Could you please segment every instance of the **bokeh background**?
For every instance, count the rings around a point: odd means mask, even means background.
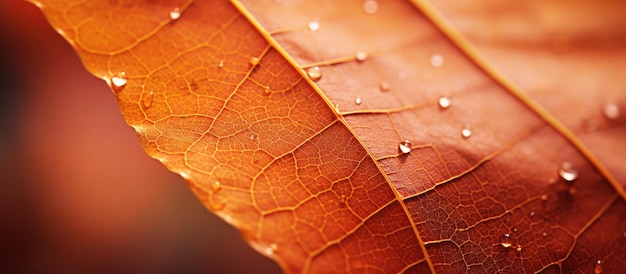
[[[277,265],[250,248],[235,230],[205,209],[197,200],[180,177],[167,171],[159,162],[148,157],[142,150],[133,130],[124,123],[112,93],[103,81],[88,74],[71,48],[47,23],[39,10],[25,1],[5,0],[0,5],[0,225],[0,273],[281,273]]]

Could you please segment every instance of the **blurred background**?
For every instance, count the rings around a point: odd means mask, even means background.
[[[0,174],[0,273],[281,273],[277,265],[250,248],[234,229],[206,210],[197,200],[180,177],[167,171],[159,162],[148,157],[142,150],[133,130],[124,123],[112,93],[103,81],[88,74],[71,48],[48,24],[39,10],[33,5],[20,0],[7,0],[0,5]]]

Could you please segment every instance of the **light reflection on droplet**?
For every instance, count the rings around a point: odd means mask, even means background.
[[[503,234],[501,238],[502,239],[501,243],[500,243],[503,247],[508,248],[512,246],[512,243],[510,239],[510,235],[508,234]]]
[[[270,87],[268,86],[266,86],[263,91],[263,94],[266,95],[271,95],[272,92]]]
[[[405,154],[407,154],[411,152],[412,145],[411,144],[409,140],[404,140],[398,144],[399,151]]]
[[[215,181],[211,186],[211,188],[213,192],[217,192],[217,191],[221,190],[222,187],[220,182],[219,181]]]
[[[451,101],[449,97],[445,96],[441,96],[438,101],[438,103],[441,109],[446,109],[451,106]]]
[[[466,138],[466,139],[472,136],[472,131],[470,127],[468,126],[464,127],[461,131],[461,133],[462,137]]]
[[[373,0],[366,0],[363,5],[363,10],[364,8],[365,13],[370,14],[375,14],[378,10],[379,6],[377,1]]]
[[[176,9],[175,7],[172,11],[171,10],[169,15],[172,20],[176,20],[180,18],[181,14],[180,10],[177,6]]]
[[[267,254],[268,255],[272,255],[276,251],[278,247],[277,248],[277,244],[273,243],[269,245],[265,250],[265,251]]]
[[[362,99],[360,97],[356,97],[355,99],[355,103],[356,105],[360,105],[362,103]]]
[[[339,104],[335,104],[334,107],[335,110],[338,114],[340,111],[340,105]]]
[[[544,231],[542,234],[543,237],[546,237],[547,235],[546,231],[545,233]]]
[[[430,61],[431,66],[435,67],[436,68],[442,67],[444,63],[444,59],[442,55],[438,54],[435,54],[431,56]]]
[[[544,201],[546,201],[548,199],[548,195],[544,194],[540,196],[540,199]]]
[[[569,162],[563,162],[559,171],[559,176],[565,180],[569,182],[571,182],[577,179],[578,175],[578,171],[574,168],[573,164]]]
[[[251,57],[249,61],[250,65],[254,66],[259,64],[260,61],[259,58],[255,57]]]
[[[111,78],[111,82],[115,87],[119,88],[124,87],[127,83],[128,79],[126,77],[125,72],[121,72],[120,74],[115,76]]]
[[[520,252],[522,250],[522,246],[521,245],[517,245],[516,247],[516,251]]]
[[[224,66],[224,60],[220,60],[220,62],[218,64],[218,68],[223,68]]]
[[[357,52],[355,55],[356,60],[361,62],[366,60],[368,58],[368,54],[365,52],[364,52],[360,51],[362,52]]]
[[[152,105],[154,97],[154,91],[150,91],[149,93],[142,98],[142,104],[144,108],[148,108]]]
[[[314,19],[308,23],[308,26],[309,30],[314,32],[319,30],[320,26],[319,20],[316,18]]]
[[[529,214],[529,216],[533,217],[534,215],[535,217],[536,212],[535,211],[531,211]]]
[[[322,74],[320,68],[317,66],[313,67],[311,67],[306,70],[306,72],[310,79],[315,82],[320,80],[322,76]]]
[[[609,103],[605,105],[603,111],[604,115],[607,119],[611,119],[611,120],[619,118],[620,115],[620,111],[619,106],[613,103]]]
[[[594,270],[594,272],[595,274],[599,274],[603,273],[602,261],[601,260],[597,260]]]

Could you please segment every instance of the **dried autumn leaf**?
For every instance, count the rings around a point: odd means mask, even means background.
[[[154,3],[105,1],[37,3],[62,35],[75,47],[89,71],[111,84],[127,122],[134,127],[147,153],[187,179],[189,185],[208,208],[241,230],[252,246],[277,261],[286,272],[538,272],[615,272],[626,267],[626,221],[624,155],[624,94],[617,64],[624,64],[623,4],[617,2],[571,6],[568,2],[531,1],[478,5],[441,1],[368,1],[341,2],[209,1]]]

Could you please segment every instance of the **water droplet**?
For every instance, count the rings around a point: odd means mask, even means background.
[[[365,13],[370,14],[374,14],[378,11],[379,5],[378,7],[378,2],[374,0],[366,0],[363,5],[363,10],[364,8]]]
[[[517,228],[513,228],[513,232],[517,232]]]
[[[339,201],[344,204],[346,203],[347,199],[348,198],[344,195],[340,195],[339,197]]]
[[[400,142],[398,146],[401,153],[407,154],[411,152],[412,145],[411,144],[409,140],[405,140],[401,142]]]
[[[578,175],[578,171],[574,168],[573,164],[569,162],[564,162],[561,167],[559,171],[559,176],[565,180],[569,182],[571,182],[577,179]]]
[[[461,133],[462,137],[466,138],[466,139],[470,137],[471,137],[472,133],[471,127],[467,126],[465,127],[461,130]]]
[[[251,134],[250,136],[250,140],[253,140],[257,137],[256,136],[255,134]]]
[[[338,114],[340,111],[340,105],[339,104],[335,104],[334,107],[335,110]]]
[[[224,60],[220,60],[220,62],[218,64],[218,68],[223,68],[224,66]]]
[[[543,237],[546,237],[547,235],[546,231],[545,233],[544,231],[542,234]]]
[[[546,201],[548,199],[548,195],[544,194],[540,196],[540,199],[544,201]]]
[[[219,181],[215,181],[211,186],[212,191],[214,192],[218,192],[222,187],[220,182]]]
[[[211,203],[211,208],[216,211],[220,211],[220,210],[224,209],[225,205],[225,203],[213,203],[215,202]]]
[[[516,251],[520,252],[522,249],[521,245],[517,245],[516,247]]]
[[[444,59],[442,55],[437,54],[433,54],[430,59],[430,65],[436,68],[442,67],[444,63]]]
[[[122,88],[127,84],[128,80],[126,77],[126,76],[125,72],[121,72],[121,73],[111,78],[111,83],[116,91],[118,91]]]
[[[154,91],[150,91],[149,93],[142,98],[142,104],[144,108],[149,108],[152,104],[154,96]]]
[[[308,26],[309,30],[314,32],[319,30],[320,27],[319,20],[316,18],[312,20],[312,21],[308,23]]]
[[[510,239],[510,235],[507,233],[508,234],[503,234],[501,238],[501,245],[506,248],[508,248],[512,246],[512,243]]]
[[[368,54],[365,52],[357,52],[355,55],[356,60],[361,62],[366,60],[368,58]]]
[[[355,99],[355,103],[356,105],[360,105],[362,103],[362,99],[360,97],[356,97]]]
[[[250,62],[249,60],[250,65],[254,66],[258,65],[260,61],[259,58],[255,57],[250,58]]]
[[[311,67],[306,70],[306,72],[310,79],[315,82],[320,80],[322,76],[322,74],[320,68],[317,66],[313,67]]]
[[[171,12],[170,10],[170,15],[169,15],[172,20],[176,20],[180,18],[181,14],[180,9],[178,7],[174,8]]]
[[[276,244],[274,243],[270,244],[265,250],[266,254],[268,255],[272,255],[277,249],[278,248]]]
[[[441,96],[438,101],[438,103],[441,109],[446,109],[451,106],[451,101],[449,97],[445,96]]]
[[[270,87],[268,86],[267,85],[264,89],[263,94],[266,95],[271,95],[272,92]]]
[[[601,260],[597,260],[594,270],[594,272],[595,274],[599,274],[603,273],[602,261]]]
[[[386,92],[389,91],[390,87],[389,82],[385,81],[382,81],[379,86],[379,88],[382,92]]]
[[[535,211],[531,211],[529,214],[529,216],[533,217],[534,215],[535,217],[536,212]]]
[[[619,118],[620,114],[620,111],[619,106],[613,103],[609,103],[605,105],[603,111],[604,114],[607,119],[615,119]]]

